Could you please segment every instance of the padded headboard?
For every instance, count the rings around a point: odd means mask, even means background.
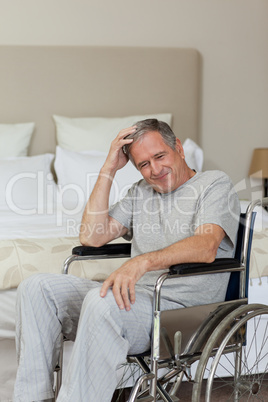
[[[199,111],[200,55],[195,49],[167,48],[90,47],[0,46],[0,123],[17,123],[34,121],[36,125],[30,148],[30,155],[55,151],[56,140],[55,129],[52,119],[53,114],[71,117],[117,117],[155,113],[173,113],[173,131],[183,141],[187,136],[199,143],[198,133],[199,129],[198,119]]]

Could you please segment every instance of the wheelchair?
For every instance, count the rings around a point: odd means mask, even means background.
[[[248,291],[250,255],[255,215],[254,208],[258,205],[268,206],[268,197],[251,203],[245,214],[241,214],[236,247],[235,258],[216,259],[213,263],[195,263],[175,265],[159,277],[155,286],[153,306],[153,321],[151,350],[135,356],[128,356],[126,367],[131,376],[134,371],[133,366],[138,368],[139,374],[134,375],[129,396],[124,388],[129,387],[129,374],[127,378],[127,385],[119,385],[117,393],[118,401],[158,401],[173,402],[186,399],[179,399],[181,386],[187,380],[191,386],[191,402],[202,401],[213,402],[223,396],[225,401],[261,401],[268,400],[268,306],[263,304],[248,304]],[[161,287],[171,278],[214,273],[231,272],[225,301],[211,304],[182,308],[170,311],[161,311]],[[71,263],[78,260],[85,260],[115,258],[124,258],[130,256],[131,247],[129,243],[116,244],[115,242],[98,248],[81,246],[73,248],[72,255],[64,261],[63,273],[67,274]],[[62,354],[57,369],[56,396],[61,383]],[[123,389],[123,396],[118,396]]]

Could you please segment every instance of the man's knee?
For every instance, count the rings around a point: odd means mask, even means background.
[[[40,286],[40,285],[45,279],[48,275],[49,274],[44,274],[40,273],[38,274],[34,274],[29,277],[25,279],[19,284],[18,289],[20,292],[25,291],[26,291],[29,289],[35,289],[35,288]]]
[[[105,297],[100,297],[100,292],[101,286],[89,290],[83,302],[81,313],[82,315],[86,315],[90,317],[91,323],[94,319],[98,320],[107,313],[111,313],[114,309],[118,309],[111,290],[108,291]]]
[[[49,282],[54,279],[54,278],[53,274],[39,273],[37,274],[31,275],[31,276],[25,279],[19,284],[17,293],[18,297],[19,298],[28,295],[33,295],[37,294],[41,295],[40,290],[45,288],[45,287],[49,286]]]

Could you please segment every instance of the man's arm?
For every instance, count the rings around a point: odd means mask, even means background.
[[[200,262],[213,262],[216,256],[218,248],[225,235],[224,231],[220,226],[213,224],[206,224],[197,228],[194,235],[177,242],[161,250],[147,253],[137,256],[123,264],[120,268],[112,273],[103,284],[100,295],[104,298],[109,288],[112,287],[113,293],[116,301],[120,309],[130,310],[130,304],[135,303],[135,285],[140,278],[147,272],[155,270],[167,269],[172,265],[181,263]]]
[[[121,130],[117,137],[113,140],[106,160],[100,172],[99,176],[92,192],[86,206],[82,219],[80,231],[80,241],[82,245],[89,246],[100,246],[127,233],[127,229],[113,218],[109,216],[109,196],[113,180],[117,171],[125,166],[128,161],[127,157],[123,152],[122,147],[127,144],[129,144],[134,140],[125,138],[127,136],[135,131],[135,127],[132,127]]]

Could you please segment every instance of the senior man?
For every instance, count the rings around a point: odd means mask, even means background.
[[[186,164],[183,147],[168,125],[155,119],[148,119],[137,123],[132,127],[123,129],[112,142],[109,153],[84,211],[79,239],[83,245],[100,246],[121,236],[132,240],[131,258],[101,283],[79,278],[71,275],[36,275],[24,281],[19,287],[17,317],[17,345],[19,364],[13,400],[28,402],[53,398],[53,372],[59,355],[61,334],[75,341],[69,365],[64,377],[58,398],[59,402],[75,401],[109,402],[116,387],[116,370],[118,365],[125,361],[127,354],[137,354],[149,349],[152,324],[152,305],[154,284],[158,276],[171,265],[186,262],[211,262],[217,257],[233,257],[240,211],[238,198],[230,180],[222,171],[195,172]],[[169,281],[162,289],[162,309],[170,309],[224,300],[229,274],[218,274],[183,278]],[[144,178],[133,185],[123,199],[109,209],[109,197],[111,186],[117,171],[125,166],[129,158]]]

